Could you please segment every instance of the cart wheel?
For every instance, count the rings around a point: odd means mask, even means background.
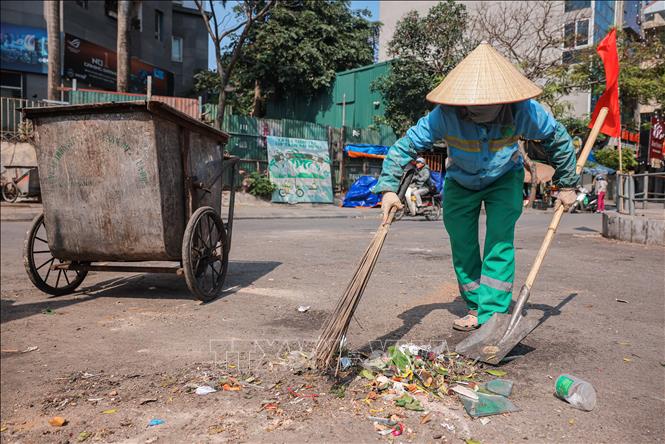
[[[183,238],[182,259],[185,278],[189,289],[199,300],[206,302],[215,298],[223,286],[228,266],[228,245],[225,228],[220,217],[212,207],[202,207],[194,212],[187,225]]]
[[[63,264],[63,261],[54,257],[51,253],[49,249],[43,213],[34,218],[30,228],[26,234],[26,238],[24,244],[24,266],[29,277],[32,282],[37,288],[46,293],[57,296],[68,294],[74,292],[87,275],[87,271],[71,270],[52,270],[51,267],[56,261]]]
[[[19,193],[18,188],[14,182],[7,182],[2,188],[2,196],[5,201],[12,203],[16,201],[18,197]]]

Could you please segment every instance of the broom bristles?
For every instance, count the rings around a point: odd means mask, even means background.
[[[346,335],[350,322],[366,287],[383,245],[395,213],[394,208],[390,214],[388,222],[380,226],[361,259],[352,278],[338,302],[335,309],[325,323],[316,345],[316,364],[319,369],[324,371],[337,366],[332,364],[338,356],[341,342]]]

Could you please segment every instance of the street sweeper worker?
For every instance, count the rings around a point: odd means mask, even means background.
[[[427,194],[430,188],[430,179],[431,175],[429,167],[428,167],[424,158],[418,157],[415,162],[416,170],[411,180],[411,184],[406,191],[405,195],[407,204],[411,215],[415,216],[418,208],[422,207],[422,195]],[[412,199],[413,195],[416,198],[415,203]]]
[[[495,313],[507,313],[510,304],[514,278],[514,228],[522,210],[524,169],[517,139],[540,140],[555,170],[553,181],[559,188],[557,203],[567,209],[575,202],[577,181],[575,150],[567,130],[549,114],[534,98],[543,92],[490,45],[484,41],[452,70],[438,86],[427,95],[427,100],[437,105],[391,147],[384,161],[381,176],[373,191],[383,193],[384,224],[392,207],[402,208],[396,192],[406,166],[416,158],[416,152],[431,148],[434,142],[444,139],[448,145],[447,171],[443,192],[443,221],[450,238],[453,264],[461,294],[467,305],[468,315],[454,321],[453,328],[466,331],[477,328]],[[486,234],[482,257],[479,244],[478,221],[482,204],[486,212]]]

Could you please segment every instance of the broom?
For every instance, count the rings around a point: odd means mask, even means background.
[[[337,359],[351,320],[368,282],[375,265],[396,212],[395,207],[390,211],[387,223],[382,223],[376,233],[361,259],[352,278],[332,314],[326,321],[317,343],[315,353],[317,366],[320,370],[325,371],[337,366]],[[415,170],[411,165],[402,176],[398,193],[399,198],[403,201],[405,194]]]

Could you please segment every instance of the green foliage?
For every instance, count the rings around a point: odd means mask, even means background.
[[[401,135],[432,107],[424,98],[466,54],[476,45],[465,37],[468,17],[465,6],[451,0],[447,0],[432,7],[426,16],[421,16],[415,11],[408,12],[398,23],[394,35],[388,46],[388,54],[395,59],[392,64],[390,73],[372,82],[372,89],[381,93],[386,103],[385,122],[392,127],[396,134]]]
[[[619,169],[619,151],[614,147],[605,147],[605,148],[595,151],[595,157],[598,163],[617,170]],[[638,163],[635,157],[635,152],[629,148],[622,148],[622,162],[623,170],[635,170],[638,164]]]
[[[295,0],[278,2],[262,22],[251,31],[247,40],[247,47],[239,60],[234,75],[239,95],[243,94],[253,99],[257,85],[262,99],[294,92],[302,96],[311,97],[332,84],[336,72],[350,69],[373,63],[375,43],[378,35],[379,23],[367,20],[370,14],[368,10],[352,11],[349,1]]]
[[[239,84],[236,72],[237,68],[232,73],[230,81],[230,87],[226,99],[226,105],[231,107],[234,115],[248,115],[252,107],[252,97],[251,93],[243,89]],[[198,93],[204,93],[206,96],[206,102],[211,103],[217,103],[219,93],[220,77],[216,72],[207,69],[194,74],[194,90]]]
[[[271,182],[268,177],[257,172],[253,172],[249,174],[248,183],[248,192],[252,195],[258,197],[265,198],[269,198],[272,194],[277,188],[277,186]]]
[[[665,34],[648,34],[641,40],[623,32],[617,31],[617,39],[620,68],[619,86],[623,125],[631,127],[632,110],[637,103],[665,103],[665,58],[661,55],[665,53]],[[578,51],[575,56],[575,63],[570,65],[561,65],[549,71],[544,93],[539,99],[551,106],[556,117],[560,118],[568,113],[564,106],[556,104],[560,97],[575,91],[591,89],[592,93],[596,95],[603,94],[605,87],[605,76],[602,62],[597,53],[596,47]]]

